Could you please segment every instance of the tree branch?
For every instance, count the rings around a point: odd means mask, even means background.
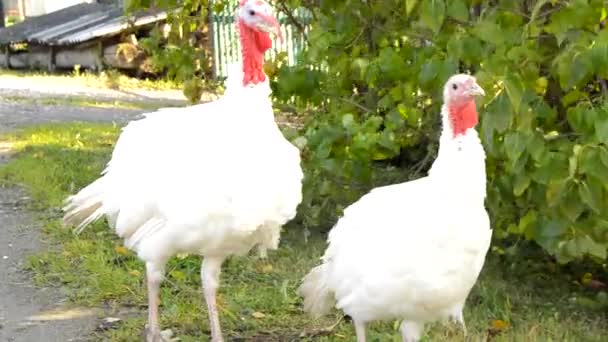
[[[288,18],[288,19],[298,30],[303,36],[305,40],[307,45],[309,45],[309,40],[306,31],[306,29],[302,23],[293,15],[293,11],[289,8],[285,2],[286,1],[277,1],[277,5],[280,11],[285,14]]]

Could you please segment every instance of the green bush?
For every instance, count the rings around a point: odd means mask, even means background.
[[[383,0],[376,1],[334,0],[320,2],[320,7],[311,7],[317,18],[309,38],[310,45],[298,67],[281,69],[274,93],[281,102],[294,96],[318,107],[318,112],[308,120],[305,131],[308,181],[304,209],[305,219],[316,219],[337,211],[334,203],[349,203],[368,187],[384,180],[374,176],[371,165],[400,167],[403,179],[419,176],[434,160],[437,142],[442,84],[457,71],[474,73],[488,94],[481,105],[480,133],[487,152],[488,204],[497,239],[522,237],[536,242],[563,263],[585,256],[604,261],[608,244],[608,197],[608,86],[608,32],[606,28],[607,4],[600,0],[548,1],[486,1],[444,0],[422,1]]]
[[[423,0],[291,0],[278,2],[283,12],[306,6],[313,14],[312,30],[306,34],[309,45],[296,67],[274,64],[273,87],[276,102],[295,105],[299,112],[309,113],[297,144],[301,146],[306,170],[305,198],[299,217],[306,226],[326,226],[332,224],[343,208],[372,186],[423,176],[435,157],[439,130],[439,115],[442,85],[450,75],[459,71],[475,74],[487,94],[480,104],[481,122],[478,128],[487,152],[488,204],[497,240],[524,239],[536,242],[562,263],[587,256],[599,262],[605,260],[608,241],[608,150],[608,30],[606,24],[608,6],[603,0]]]
[[[147,61],[153,72],[163,74],[169,79],[183,84],[183,94],[192,103],[197,103],[201,98],[204,88],[214,82],[210,80],[212,75],[211,62],[212,55],[209,44],[204,38],[210,38],[204,33],[208,33],[209,5],[209,0],[188,0],[184,1],[176,0],[130,0],[128,4],[127,12],[135,12],[143,8],[164,8],[169,10],[167,15],[166,26],[158,26],[154,28],[149,36],[141,39],[141,49],[150,57]],[[215,1],[217,11],[222,9],[225,1]]]

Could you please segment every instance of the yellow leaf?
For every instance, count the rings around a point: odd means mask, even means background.
[[[131,275],[137,277],[141,276],[141,273],[137,270],[132,270],[128,272]]]
[[[267,316],[263,313],[261,312],[257,312],[257,311],[252,313],[252,316],[257,319],[261,319]]]
[[[540,95],[544,95],[546,91],[548,86],[548,82],[547,78],[543,77],[541,77],[536,80],[535,89],[536,93]]]
[[[180,253],[176,255],[176,257],[183,260],[184,259],[188,257],[188,254],[186,253]]]
[[[265,264],[267,265],[263,265],[261,270],[263,274],[264,273],[272,273],[273,271],[273,266],[270,264]]]
[[[509,323],[503,320],[492,320],[491,323],[491,327],[494,329],[499,330],[503,330],[509,327]]]
[[[593,278],[592,274],[587,272],[588,273],[585,273],[581,279],[581,283],[584,285],[588,285],[593,279]]]
[[[118,254],[125,256],[127,256],[129,255],[129,251],[126,247],[122,246],[117,246],[116,245],[115,250]]]
[[[184,272],[177,270],[175,270],[170,272],[171,277],[177,280],[182,280],[186,278],[186,274],[185,276]]]

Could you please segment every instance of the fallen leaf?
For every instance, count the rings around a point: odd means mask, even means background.
[[[503,320],[492,320],[491,323],[491,327],[496,330],[504,330],[509,327],[509,323]]]
[[[171,277],[177,280],[184,280],[186,277],[185,273],[181,271],[177,270],[173,270],[175,271],[171,271],[170,274]]]
[[[118,254],[125,256],[127,256],[129,255],[129,251],[126,247],[122,246],[117,246],[116,245],[115,250]]]
[[[141,272],[140,272],[137,270],[132,270],[128,272],[131,275],[137,277],[141,276]]]
[[[257,312],[257,311],[252,313],[252,316],[257,319],[261,319],[267,316],[263,313],[261,312]]]

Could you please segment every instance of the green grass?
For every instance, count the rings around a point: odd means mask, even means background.
[[[89,96],[71,96],[67,97],[59,96],[50,96],[34,97],[24,96],[11,95],[7,96],[3,96],[1,100],[22,103],[45,105],[57,105],[81,107],[109,108],[118,109],[133,109],[151,111],[166,107],[176,106],[176,102],[162,101],[132,101],[110,100],[99,100],[93,99]]]
[[[22,184],[30,191],[33,201],[32,207],[39,212],[51,245],[49,250],[29,258],[28,266],[38,284],[62,286],[73,303],[105,308],[111,314],[128,309],[133,311],[118,328],[96,336],[94,340],[131,341],[138,339],[145,321],[146,296],[142,263],[131,253],[125,250],[104,223],[96,223],[78,237],[59,225],[60,207],[63,199],[95,178],[108,159],[119,128],[107,125],[66,124],[31,128],[6,137],[18,152],[11,161],[0,170],[0,181],[3,185]],[[547,261],[534,263],[523,261],[513,266],[493,256],[489,260],[479,281],[469,298],[465,314],[468,323],[469,341],[602,341],[608,333],[606,306],[583,305],[606,293],[588,292],[572,282],[572,278]],[[300,279],[317,262],[325,246],[322,235],[313,235],[306,244],[297,225],[286,228],[279,250],[270,253],[266,261],[255,257],[231,259],[224,264],[219,298],[222,326],[229,341],[353,341],[354,330],[349,322],[343,321],[330,332],[313,338],[309,337],[342,317],[337,312],[321,320],[313,320],[301,312],[301,301],[294,292]],[[162,327],[172,329],[184,341],[208,340],[207,316],[201,297],[199,274],[200,260],[195,257],[171,260],[162,290]],[[427,329],[424,341],[463,341],[461,332],[456,326],[435,324]],[[389,323],[372,324],[369,334],[370,341],[400,341],[396,325]],[[302,334],[308,338],[297,339]]]

